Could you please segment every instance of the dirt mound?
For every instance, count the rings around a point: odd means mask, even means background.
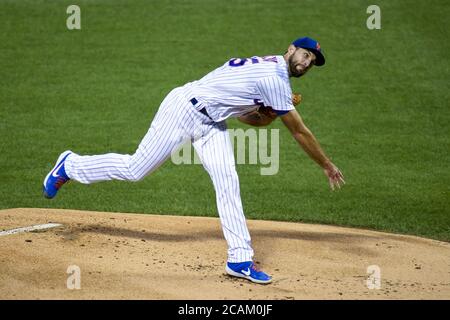
[[[0,236],[0,299],[298,299],[450,299],[450,244],[432,240],[356,229],[296,223],[248,220],[256,254],[255,261],[275,279],[271,285],[257,285],[241,279],[231,278],[225,274],[226,246],[219,220],[214,218],[146,215],[48,209],[11,209],[0,211],[0,231],[52,222],[63,226],[50,229]],[[80,272],[79,282],[72,281],[77,273],[70,273],[78,267]],[[68,284],[80,284],[81,289],[68,289]]]

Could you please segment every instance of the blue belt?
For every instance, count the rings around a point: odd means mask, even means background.
[[[198,111],[200,112],[212,120],[212,119],[207,112],[206,108],[204,107],[199,110]],[[193,106],[197,105],[198,101],[196,98],[193,98],[189,101],[191,102]]]

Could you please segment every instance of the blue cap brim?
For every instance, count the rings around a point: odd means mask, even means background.
[[[310,51],[314,53],[316,57],[316,59],[314,63],[314,65],[319,66],[321,66],[325,64],[325,58],[321,52],[315,49],[309,48],[303,48]]]
[[[322,53],[322,52],[312,49],[308,49],[311,51],[316,55],[316,61],[314,61],[314,65],[315,65],[319,67],[324,65],[325,63],[325,58]]]

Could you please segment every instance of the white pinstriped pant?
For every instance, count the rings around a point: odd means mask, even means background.
[[[149,174],[154,171],[168,159],[173,151],[190,139],[204,167],[211,177],[216,193],[216,201],[224,236],[228,245],[228,262],[236,262],[251,261],[253,257],[253,251],[241,201],[239,181],[235,166],[234,154],[225,122],[214,122],[194,108],[185,92],[184,88],[180,87],[171,91],[162,103],[152,123],[150,128],[133,155],[126,155],[111,153],[102,155],[84,156],[72,154],[66,159],[65,168],[67,174],[71,179],[86,184],[102,181],[113,180],[139,181]]]

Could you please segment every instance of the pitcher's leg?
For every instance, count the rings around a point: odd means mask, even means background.
[[[216,193],[217,206],[223,230],[224,236],[228,245],[228,262],[235,262],[252,261],[254,252],[251,246],[251,238],[247,226],[243,210],[240,194],[239,179],[235,167],[234,155],[228,132],[225,125],[221,124],[216,124],[207,135],[197,140],[193,144],[205,168],[209,174],[213,182]]]
[[[65,162],[65,169],[68,177],[76,181],[87,184],[101,181],[114,180],[139,181],[162,165],[171,154],[171,152],[183,142],[183,137],[176,135],[176,130],[172,126],[168,126],[161,131],[158,131],[152,126],[133,155],[127,155],[111,153],[102,155],[82,156],[76,154],[72,154],[68,156]]]
[[[64,168],[68,178],[87,184],[101,181],[114,180],[121,180],[136,181],[140,180],[150,173],[157,169],[185,139],[186,135],[181,128],[181,124],[182,104],[186,104],[186,99],[174,89],[163,101],[147,133],[144,137],[136,151],[133,155],[111,153],[100,155],[86,156],[82,156],[72,153],[65,158]]]

